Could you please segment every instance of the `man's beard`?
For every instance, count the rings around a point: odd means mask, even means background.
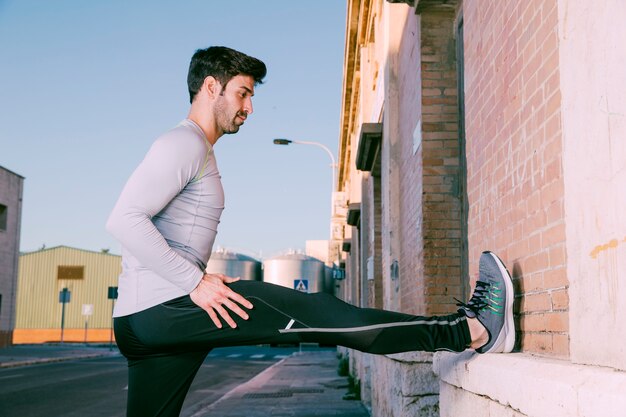
[[[216,119],[220,128],[223,132],[223,134],[232,134],[237,133],[243,121],[240,125],[236,123],[236,117],[245,115],[240,112],[236,112],[232,117],[228,116],[225,106],[222,104],[223,100],[215,106]]]
[[[237,125],[233,123],[232,123],[228,126],[220,125],[222,126],[220,126],[223,132],[223,134],[233,134],[238,132],[240,126]]]

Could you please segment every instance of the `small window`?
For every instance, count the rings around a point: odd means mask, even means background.
[[[7,227],[7,206],[0,204],[0,230],[2,231],[6,231]]]
[[[84,266],[58,266],[58,279],[84,279]]]

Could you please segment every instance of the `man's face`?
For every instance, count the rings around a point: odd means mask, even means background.
[[[252,97],[254,94],[254,80],[251,76],[243,75],[237,75],[230,80],[217,98],[214,106],[215,118],[220,129],[226,134],[232,134],[238,132],[240,126],[244,124],[245,119],[253,112],[252,101]]]

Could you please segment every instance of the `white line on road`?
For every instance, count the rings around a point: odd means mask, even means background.
[[[258,359],[262,358],[266,356],[265,354],[254,354],[256,355],[251,355],[250,358],[254,359]]]
[[[18,377],[22,376],[24,374],[17,374],[13,375],[5,376],[0,377],[0,379],[6,379]]]
[[[237,358],[242,356],[242,354],[230,354],[232,355],[228,355],[227,358]]]

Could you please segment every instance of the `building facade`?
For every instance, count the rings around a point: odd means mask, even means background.
[[[24,178],[0,166],[0,348],[11,344],[15,322],[15,303],[17,284],[19,248],[20,239],[23,184]]]
[[[456,311],[454,298],[467,299],[478,276],[478,260],[482,250],[493,250],[506,262],[515,282],[516,353],[503,355],[424,353],[378,356],[349,351],[352,370],[360,381],[362,398],[371,407],[373,416],[604,416],[626,408],[626,357],[622,341],[626,338],[626,325],[620,318],[626,309],[625,265],[626,261],[626,217],[619,214],[626,205],[626,80],[626,50],[620,41],[625,35],[626,3],[614,0],[590,3],[567,0],[500,1],[438,0],[348,0],[342,115],[337,193],[343,196],[347,213],[340,244],[344,252],[334,261],[345,266],[346,276],[340,287],[341,297],[355,304],[427,316]]]
[[[100,252],[95,252],[63,246],[51,248],[20,254],[16,322],[13,340],[14,344],[56,342],[109,342],[113,336],[111,331],[112,323],[113,293],[109,294],[109,288],[117,288],[118,277],[121,271],[121,256]],[[62,298],[69,302],[61,303]]]

